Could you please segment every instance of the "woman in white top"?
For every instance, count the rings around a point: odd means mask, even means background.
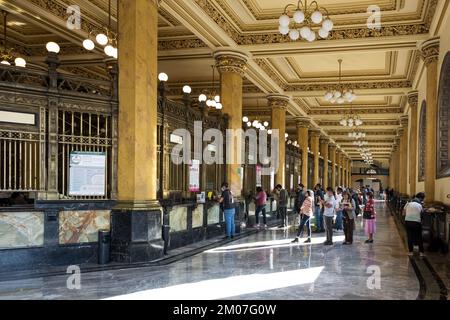
[[[425,197],[425,193],[418,193],[412,201],[407,203],[403,209],[403,213],[405,216],[405,224],[407,233],[408,247],[409,252],[408,255],[412,257],[414,249],[414,244],[417,244],[419,247],[420,256],[423,257],[424,255],[424,251],[422,235],[422,222],[421,216],[423,209],[421,204]]]

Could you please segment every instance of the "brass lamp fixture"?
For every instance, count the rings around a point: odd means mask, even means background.
[[[283,13],[279,18],[279,32],[283,35],[288,35],[291,40],[295,41],[301,38],[310,42],[314,42],[318,36],[323,39],[328,38],[331,30],[332,30],[334,25],[332,21],[329,17],[328,11],[324,8],[319,6],[318,1],[312,1],[309,6],[307,0],[301,0],[296,4],[288,4],[285,8]],[[288,11],[292,7],[296,8],[294,12]],[[313,29],[318,28],[317,34]]]
[[[14,50],[12,47],[8,48],[7,37],[7,18],[8,12],[3,10],[2,12],[3,16],[4,38],[3,46],[0,52],[0,63],[4,65],[11,65],[13,64],[17,67],[26,67],[26,60],[18,55]]]
[[[324,97],[325,100],[328,101],[333,104],[337,103],[339,104],[343,104],[346,102],[350,103],[354,101],[357,97],[353,89],[342,84],[342,64],[343,60],[339,59],[338,61],[339,65],[339,82],[337,86],[337,87],[332,90],[327,92]]]
[[[105,27],[103,32],[101,32],[95,36],[95,39],[98,44],[104,47],[104,51],[106,55],[112,57],[116,59],[118,58],[118,34],[112,30],[112,23],[111,4],[111,0],[109,0],[108,7],[108,27]],[[83,46],[86,50],[91,51],[95,49],[95,44],[93,40],[94,32],[90,31],[88,35],[88,38],[83,41]]]
[[[212,71],[212,87],[211,91],[207,90],[205,90],[199,95],[198,100],[201,103],[205,102],[207,106],[219,110],[221,110],[223,107],[220,101],[221,101],[220,95],[216,93],[215,88],[215,65],[211,65]]]

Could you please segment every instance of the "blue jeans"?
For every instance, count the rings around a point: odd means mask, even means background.
[[[321,211],[320,206],[315,206],[315,213],[314,213],[317,230],[318,231],[319,231],[323,230],[323,219]]]
[[[256,224],[259,224],[259,213],[263,212],[262,213],[263,217],[263,223],[266,224],[266,214],[265,205],[260,205],[262,206],[257,206],[256,209],[255,216],[256,220]]]
[[[299,228],[297,233],[297,237],[299,237],[303,235],[303,230],[305,225],[306,225],[308,232],[308,238],[312,237],[311,236],[311,230],[310,221],[310,217],[306,215],[303,215],[300,222]]]
[[[229,236],[234,236],[235,234],[235,208],[230,208],[232,209],[226,209],[224,210],[224,214],[226,226],[226,234],[229,238]]]
[[[343,212],[344,211],[340,210],[336,212],[336,218],[335,225],[335,229],[340,230],[344,229],[343,228]]]

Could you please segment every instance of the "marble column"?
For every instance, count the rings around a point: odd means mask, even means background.
[[[331,162],[332,174],[331,181],[331,185],[328,186],[331,187],[334,189],[336,186],[336,155],[337,147],[335,143],[331,143],[329,146],[329,155]]]
[[[312,129],[310,130],[311,142],[311,150],[314,156],[313,181],[314,185],[315,184],[319,183],[319,141],[321,134],[320,130],[316,129]]]
[[[320,138],[320,152],[323,158],[324,163],[323,178],[323,185],[326,189],[328,187],[330,182],[328,181],[329,169],[328,163],[329,157],[329,147],[330,139],[327,137],[323,136],[321,137]]]
[[[242,99],[243,93],[242,86],[247,60],[247,56],[243,53],[232,51],[217,51],[214,55],[216,62],[216,66],[220,74],[220,83],[221,91],[220,95],[223,108],[222,112],[228,116],[228,129],[235,130],[242,130]],[[244,143],[239,135],[236,135],[233,141],[226,141],[230,147],[227,151],[226,178],[231,190],[237,198],[241,198],[242,189],[241,180],[242,166],[239,155],[241,148],[241,143]]]
[[[289,97],[280,95],[269,95],[267,98],[269,107],[271,110],[272,118],[271,116],[272,130],[278,129],[279,135],[279,142],[278,157],[279,161],[278,170],[276,170],[275,181],[275,185],[279,184],[286,188],[286,179],[285,175],[286,167],[285,158],[286,150],[285,146],[286,142],[285,136],[286,130],[286,109],[289,101]]]
[[[416,188],[417,180],[417,170],[418,148],[418,91],[413,91],[408,94],[408,101],[410,108],[410,124],[409,149],[409,179],[410,187],[409,192],[411,196],[415,195],[417,192]]]
[[[136,262],[153,260],[163,255],[161,235],[162,213],[157,197],[157,131],[157,84],[158,10],[157,1],[138,0],[130,1],[120,0],[118,4],[119,8],[119,34],[126,34],[119,43],[119,102],[120,106],[118,116],[118,185],[117,204],[112,213],[111,220],[111,256],[114,261],[127,262]],[[137,224],[146,227],[136,227]]]
[[[434,38],[424,42],[421,47],[421,51],[427,71],[427,78],[426,101],[427,105],[426,112],[426,123],[425,146],[425,184],[426,202],[433,202],[435,199],[435,194],[436,166],[437,158],[436,154],[437,142],[437,133],[436,126],[437,116],[438,70],[438,63],[440,46],[440,42],[439,38]]]
[[[348,187],[351,188],[352,188],[352,161],[349,157],[348,162]]]
[[[344,175],[344,186],[347,187],[348,187],[348,158],[346,157],[345,156],[343,165]]]
[[[343,185],[342,184],[341,182],[342,176],[341,166],[342,154],[341,150],[338,149],[336,154],[337,164],[337,179],[336,183],[337,183],[336,187],[339,186]]]
[[[311,123],[311,119],[307,117],[296,117],[297,136],[297,140],[299,144],[302,156],[301,177],[301,182],[305,185],[305,189],[314,187],[312,186],[308,186],[308,154],[309,134],[309,130]]]
[[[396,192],[400,192],[399,188],[400,184],[399,181],[399,156],[400,142],[400,138],[396,135],[394,142],[393,164],[393,179],[394,187],[393,187]]]
[[[407,176],[408,162],[408,116],[407,115],[400,117],[401,129],[399,130],[400,142],[399,161],[400,167],[399,165],[399,170],[400,180],[399,178],[400,186],[399,190],[403,194],[408,194],[407,185],[408,178],[407,180],[408,174]]]

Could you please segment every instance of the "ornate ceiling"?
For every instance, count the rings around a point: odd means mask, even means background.
[[[354,159],[359,159],[359,154],[348,135],[348,131],[339,126],[339,119],[351,108],[359,114],[364,121],[363,129],[367,134],[367,140],[376,160],[384,160],[389,158],[401,115],[405,113],[407,106],[406,94],[412,90],[416,78],[424,69],[416,46],[433,33],[433,26],[445,13],[449,0],[380,0],[376,3],[382,10],[382,30],[367,29],[368,7],[374,3],[369,0],[318,0],[319,4],[327,8],[335,25],[329,39],[308,43],[301,41],[293,42],[278,33],[278,18],[286,4],[297,1],[278,0],[160,0],[159,33],[159,69],[167,73],[172,97],[181,96],[181,87],[185,84],[191,84],[194,94],[211,85],[212,76],[213,52],[224,48],[241,51],[250,56],[244,86],[244,114],[271,117],[265,97],[270,93],[280,93],[291,97],[288,108],[288,133],[295,137],[295,116],[311,116],[314,125],[340,145],[341,149]],[[102,52],[88,53],[80,45],[90,29],[96,30],[107,24],[108,0],[0,0],[0,7],[12,13],[9,19],[11,26],[10,36],[35,65],[41,64],[45,54],[44,44],[50,40],[58,42],[62,48],[61,55],[63,71],[98,78],[107,77],[104,69]],[[343,82],[351,84],[359,98],[351,105],[331,105],[323,99],[324,93],[338,82],[338,59],[343,59]],[[72,31],[66,28],[66,7],[72,4],[80,5],[82,15],[82,30]],[[115,0],[113,0],[113,22],[116,27]]]

